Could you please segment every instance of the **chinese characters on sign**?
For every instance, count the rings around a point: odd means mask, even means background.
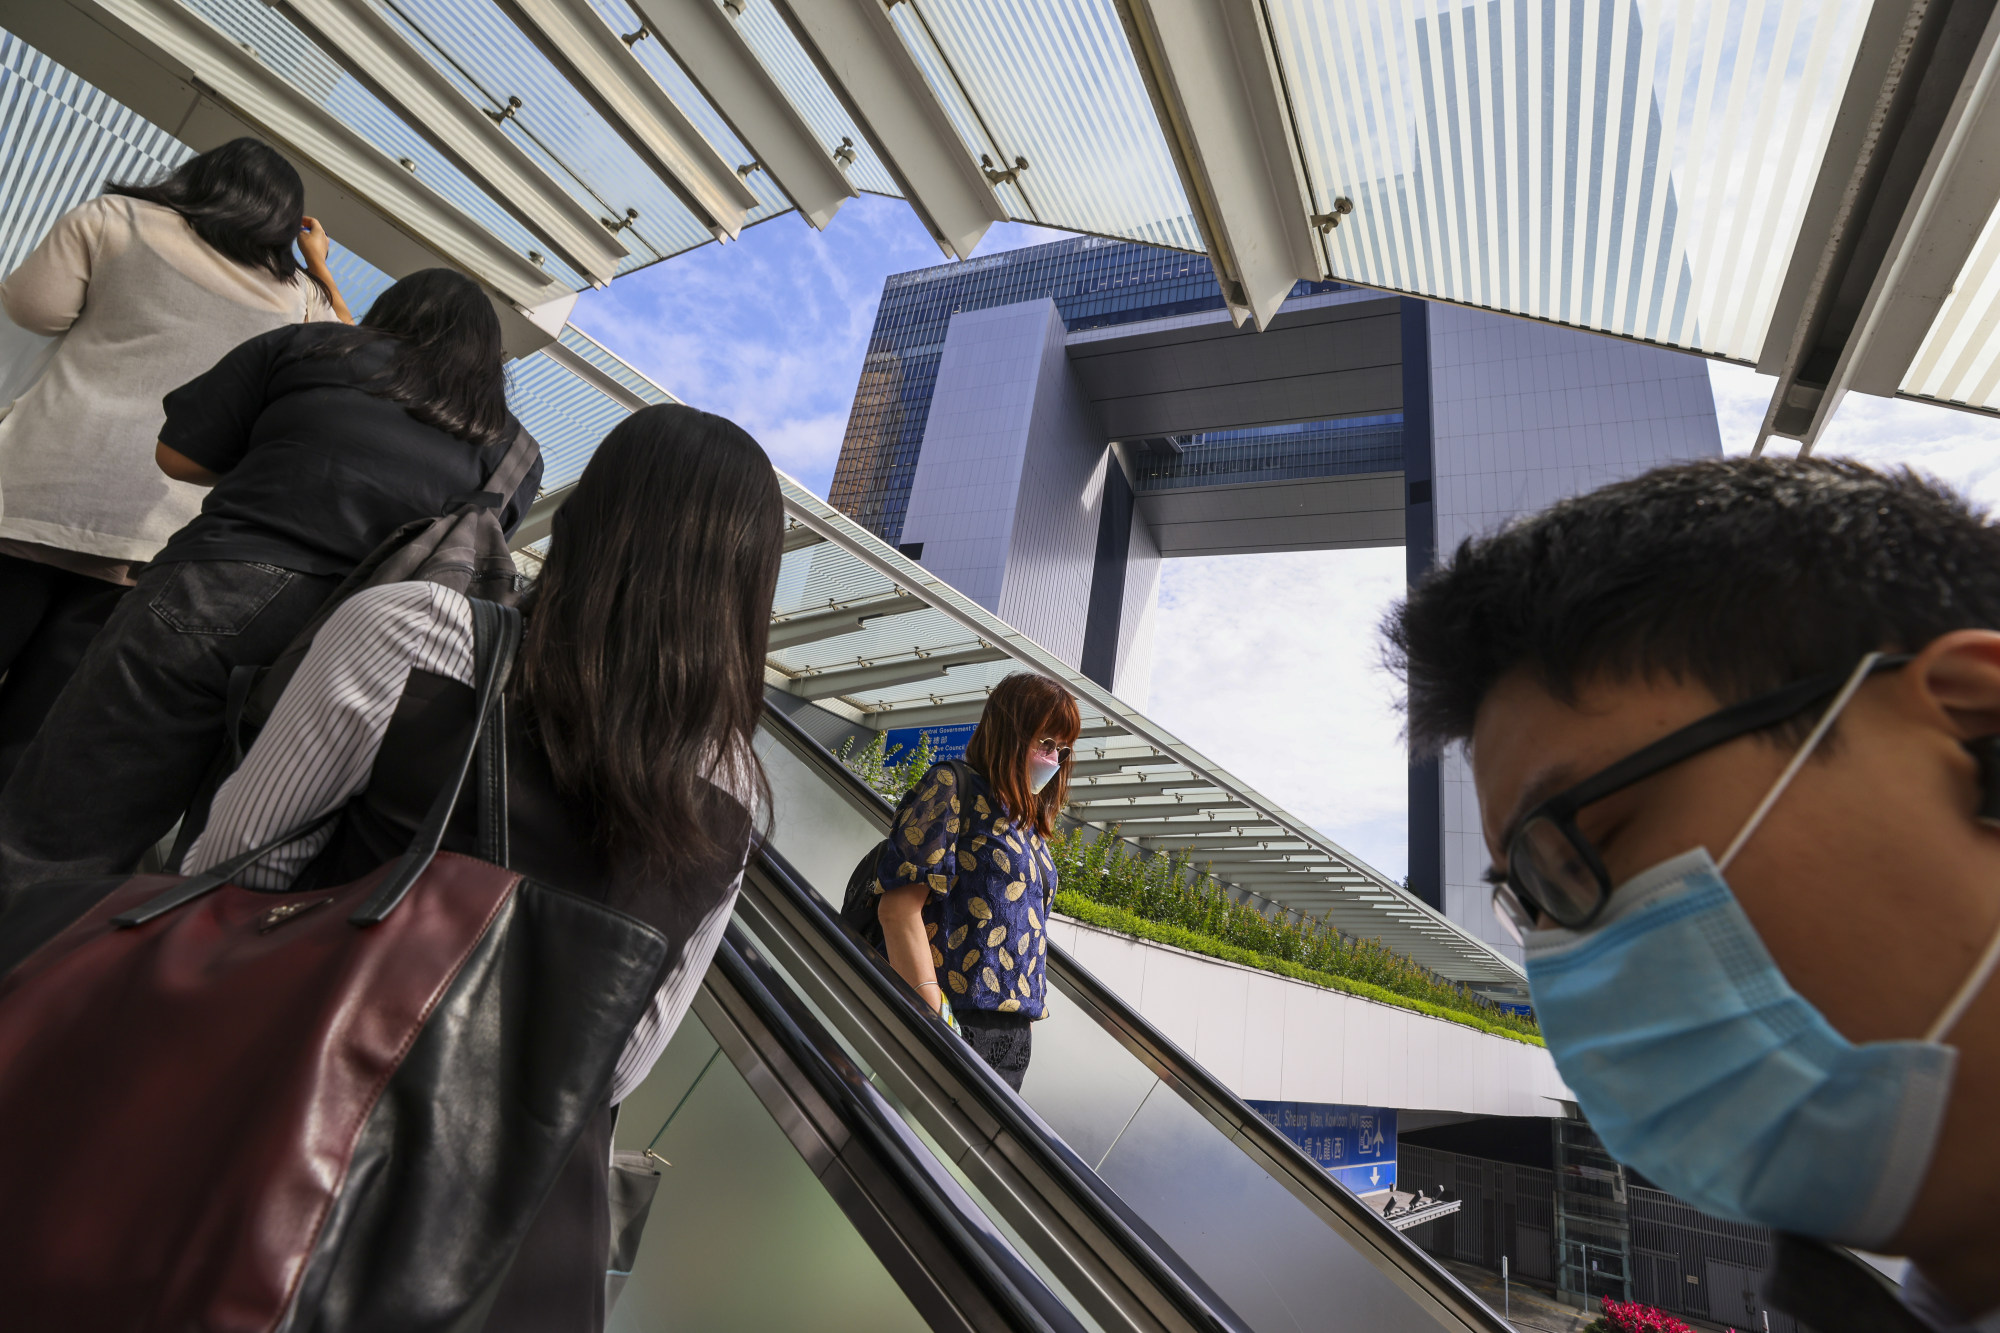
[[[1246,1103],[1316,1163],[1354,1193],[1363,1195],[1394,1187],[1396,1177],[1397,1112],[1393,1109],[1332,1104],[1253,1100]]]

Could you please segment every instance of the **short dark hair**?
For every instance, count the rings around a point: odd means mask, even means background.
[[[402,405],[414,419],[479,447],[510,442],[514,433],[506,402],[505,357],[501,325],[490,299],[473,279],[445,267],[414,271],[381,292],[357,326],[329,325],[315,330],[314,356],[345,356],[386,337],[397,343],[388,361],[363,388]]]
[[[1883,473],[1849,460],[1725,458],[1665,467],[1569,500],[1460,547],[1448,562],[1424,577],[1384,624],[1388,660],[1408,685],[1408,728],[1413,751],[1426,754],[1470,735],[1481,701],[1505,675],[1525,667],[1557,698],[1570,700],[1585,677],[1660,678],[1699,683],[1728,704],[1799,679],[1849,666],[1870,650],[1911,651],[1956,628],[2000,628],[2000,528],[1949,487],[1905,469]]]

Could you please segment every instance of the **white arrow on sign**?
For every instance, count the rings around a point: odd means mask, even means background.
[[[1371,1169],[1371,1184],[1379,1184],[1380,1174],[1380,1169],[1377,1167]]]

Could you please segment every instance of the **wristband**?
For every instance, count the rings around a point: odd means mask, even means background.
[[[929,987],[941,989],[938,982],[933,981],[918,982],[918,988]]]

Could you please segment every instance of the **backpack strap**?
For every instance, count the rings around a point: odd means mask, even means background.
[[[481,493],[496,497],[487,503],[496,508],[504,506],[520,487],[539,455],[539,445],[524,427],[517,422],[516,434],[508,450],[483,483]]]

